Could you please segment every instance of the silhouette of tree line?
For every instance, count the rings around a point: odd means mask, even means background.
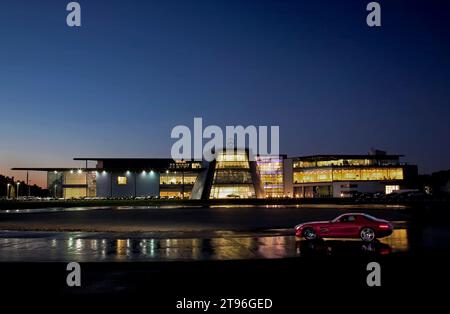
[[[6,197],[8,190],[8,184],[10,184],[9,189],[9,197],[16,197],[17,193],[16,191],[17,187],[17,183],[19,182],[19,196],[26,196],[31,195],[29,196],[45,197],[49,196],[49,191],[40,187],[35,184],[31,185],[27,185],[26,182],[19,180],[15,180],[14,177],[10,177],[2,175],[0,175],[0,198]]]

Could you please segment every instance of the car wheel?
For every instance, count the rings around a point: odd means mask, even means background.
[[[375,233],[373,229],[366,227],[361,229],[360,234],[361,239],[366,242],[372,242],[375,238]]]
[[[315,231],[311,228],[308,228],[303,231],[303,237],[307,240],[313,240],[317,238],[317,235]]]

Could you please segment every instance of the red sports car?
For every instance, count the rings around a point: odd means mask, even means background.
[[[366,214],[356,213],[346,213],[330,221],[323,221],[304,223],[300,224],[295,227],[295,234],[299,237],[303,237],[308,240],[313,240],[317,238],[360,238],[366,242],[370,242],[377,238],[388,236],[392,233],[393,227],[391,223],[385,220],[379,219]]]

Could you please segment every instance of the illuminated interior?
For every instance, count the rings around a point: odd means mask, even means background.
[[[117,177],[117,184],[120,185],[126,185],[127,183],[127,177],[122,176],[118,176],[120,177]]]
[[[342,166],[370,166],[393,165],[398,165],[398,159],[332,159],[330,160],[321,160],[301,161],[297,161],[293,163],[293,168],[309,168],[319,167]]]
[[[385,194],[389,194],[394,193],[392,192],[400,189],[400,186],[398,185],[386,185],[385,188]]]
[[[64,198],[68,199],[72,198],[76,198],[85,197],[86,195],[86,189],[84,188],[75,188],[69,187],[71,188],[64,188]]]
[[[403,180],[403,168],[362,168],[348,169],[317,169],[305,170],[294,172],[294,183],[328,182],[337,181],[366,181],[389,180]]]
[[[265,197],[281,197],[284,195],[283,172],[283,159],[279,158],[264,157],[260,156],[257,160],[258,169],[260,174],[261,181],[263,186]]]
[[[210,194],[210,198],[255,198],[256,195],[250,170],[250,166],[246,151],[242,150],[235,150],[227,151],[219,152],[216,157],[216,169],[214,175],[213,182]]]
[[[183,198],[183,193],[179,191],[160,191],[160,197],[163,198]],[[184,198],[190,198],[191,194],[191,192],[189,191],[185,191],[184,194]]]
[[[61,186],[63,187],[62,192],[62,197],[69,199],[72,198],[80,198],[88,196],[92,197],[96,195],[96,172],[85,172],[80,170],[74,171],[69,171],[61,172],[61,176],[64,181],[60,181]],[[86,181],[87,183],[87,192],[86,189]]]
[[[230,151],[232,152],[223,151],[219,153],[218,154],[216,158],[216,168],[244,168],[248,169],[249,167],[249,162],[246,151],[241,151],[237,150],[239,151]]]
[[[168,173],[162,173],[160,176],[160,184],[164,184],[183,185],[181,184],[189,185],[193,185],[195,182],[197,178],[198,174],[194,173],[171,172],[170,172],[166,172]]]
[[[210,198],[254,198],[256,197],[253,185],[237,186],[233,185],[233,186],[229,185],[231,186],[216,186],[212,187],[210,195]]]
[[[86,184],[86,177],[85,172],[81,173],[80,173],[77,171],[73,171],[71,172],[64,172],[64,184],[74,185],[77,184]]]

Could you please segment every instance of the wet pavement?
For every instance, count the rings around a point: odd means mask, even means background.
[[[446,227],[428,226],[415,222],[406,208],[399,206],[363,206],[310,205],[289,207],[283,206],[248,206],[232,207],[220,206],[211,208],[183,207],[109,207],[87,208],[51,208],[35,210],[4,211],[0,213],[0,262],[132,262],[242,260],[295,258],[310,256],[343,256],[390,255],[404,253],[414,253],[423,250],[447,251],[450,240],[450,229]],[[365,212],[394,222],[395,229],[392,235],[371,244],[366,244],[359,240],[325,239],[325,241],[307,242],[295,237],[293,233],[293,225],[306,221],[331,219],[345,212]]]
[[[62,262],[67,261],[94,262],[181,261],[222,260],[261,259],[275,259],[308,256],[365,255],[369,254],[382,255],[409,252],[412,248],[407,228],[399,228],[394,230],[393,234],[374,243],[368,244],[358,240],[326,239],[322,241],[310,242],[294,237],[291,230],[270,230],[251,233],[217,232],[205,234],[201,237],[191,238],[188,233],[182,237],[178,234],[124,234],[73,232],[20,232],[14,231],[0,232],[0,262]]]

